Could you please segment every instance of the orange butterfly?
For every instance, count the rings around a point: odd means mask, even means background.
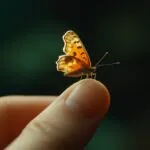
[[[107,51],[104,55],[93,68],[91,65],[91,61],[87,52],[82,42],[79,37],[74,31],[70,30],[63,35],[63,39],[64,43],[63,51],[65,54],[66,55],[61,55],[56,62],[57,67],[57,71],[59,71],[64,72],[64,76],[73,77],[81,77],[81,79],[83,75],[86,75],[87,78],[91,76],[92,77],[96,78],[96,73],[95,73],[97,68],[103,66],[111,65],[115,64],[119,64],[119,62],[117,62],[110,64],[105,64],[99,65],[104,58],[108,53]]]

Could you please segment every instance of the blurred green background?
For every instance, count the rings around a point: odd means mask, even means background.
[[[63,46],[62,36],[68,29],[72,29],[79,35],[88,51],[93,65],[99,60],[106,51],[110,52],[104,62],[108,63],[120,60],[121,64],[116,66],[100,68],[97,72],[97,79],[103,82],[108,88],[111,94],[111,107],[105,119],[97,131],[93,139],[87,147],[87,150],[97,150],[101,149],[108,150],[138,150],[150,148],[149,139],[150,141],[150,130],[149,132],[150,119],[148,81],[150,75],[149,70],[150,60],[149,62],[150,55],[149,50],[150,46],[150,5],[149,1],[142,1],[116,0],[98,1],[94,0],[84,1],[78,0],[74,1],[66,0],[65,1],[57,0],[8,0],[0,2],[0,17],[1,21],[0,26],[0,96],[11,95],[58,95],[66,88],[73,83],[79,80],[78,78],[65,78],[62,73],[56,71],[56,66],[55,62],[60,54],[63,54],[62,50]]]

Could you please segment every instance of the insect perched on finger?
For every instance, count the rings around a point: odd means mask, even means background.
[[[82,78],[85,74],[86,78],[92,77],[90,78],[96,78],[96,69],[99,67],[106,66],[110,66],[116,64],[120,64],[120,62],[117,62],[109,64],[100,64],[105,57],[108,53],[107,51],[103,56],[94,67],[93,65],[92,67],[90,58],[82,42],[79,37],[74,31],[70,30],[63,35],[63,39],[64,43],[63,51],[65,54],[66,55],[61,55],[56,62],[57,67],[57,71],[59,71],[64,72],[64,76],[73,77],[80,77]]]

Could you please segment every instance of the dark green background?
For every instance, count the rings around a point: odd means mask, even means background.
[[[56,71],[56,66],[55,62],[60,54],[63,54],[62,49],[63,45],[62,36],[69,28],[78,33],[88,51],[94,65],[107,50],[111,54],[105,59],[105,63],[119,61],[122,63],[116,66],[100,68],[97,72],[97,79],[103,82],[108,88],[111,94],[111,108],[104,121],[91,142],[87,147],[88,150],[124,150],[134,149],[141,150],[150,147],[149,142],[150,137],[149,130],[150,121],[149,100],[149,86],[148,82],[150,74],[149,75],[150,55],[149,51],[150,45],[150,6],[148,1],[118,1],[113,0],[99,1],[94,0],[90,1],[56,0],[6,0],[0,2],[0,96],[11,95],[58,95],[71,84],[80,79],[63,77],[62,73]]]

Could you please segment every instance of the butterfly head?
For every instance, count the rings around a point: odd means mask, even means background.
[[[97,67],[95,65],[94,67],[90,67],[89,71],[94,73],[95,72],[96,72]]]

